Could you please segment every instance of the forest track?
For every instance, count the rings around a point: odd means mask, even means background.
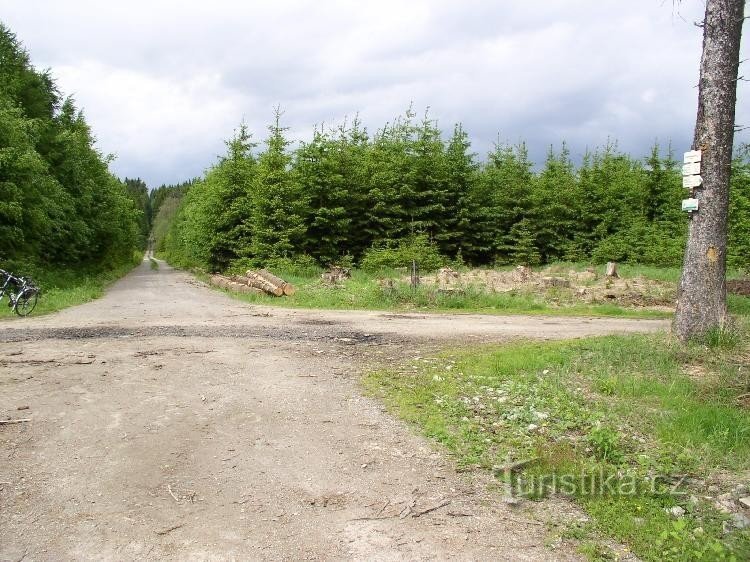
[[[574,548],[563,541],[547,547],[547,521],[581,516],[573,507],[557,500],[513,508],[503,502],[485,475],[456,472],[447,457],[360,392],[355,373],[368,366],[405,362],[448,344],[499,341],[517,337],[550,339],[667,329],[667,321],[513,316],[394,314],[379,312],[289,310],[247,305],[229,298],[163,263],[154,271],[147,260],[96,301],[46,316],[0,323],[0,417],[31,419],[27,422],[0,426],[0,560],[164,559],[183,560],[264,559],[360,559],[577,560]]]

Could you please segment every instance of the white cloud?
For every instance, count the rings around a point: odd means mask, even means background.
[[[522,1],[389,0],[175,1],[113,3],[0,0],[2,18],[27,46],[36,65],[51,67],[63,91],[75,94],[100,142],[101,151],[118,153],[115,171],[122,175],[145,177],[150,184],[175,181],[197,175],[223,151],[223,141],[244,116],[259,141],[277,103],[285,109],[284,122],[295,136],[308,137],[314,123],[332,123],[358,112],[371,131],[402,112],[413,101],[418,112],[427,105],[446,130],[461,120],[482,153],[500,132],[503,139],[527,139],[536,158],[542,158],[549,144],[567,140],[576,153],[616,137],[623,149],[644,155],[655,138],[686,146],[692,137],[701,33],[691,22],[702,19],[702,1],[684,0],[676,14],[671,2],[636,0],[625,4],[611,0]],[[750,113],[739,103],[738,122],[750,123]]]

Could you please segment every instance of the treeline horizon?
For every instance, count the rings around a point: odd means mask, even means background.
[[[155,250],[178,266],[200,268],[213,271],[299,261],[321,265],[358,263],[370,253],[409,244],[442,254],[446,263],[536,265],[558,261],[629,262],[660,266],[681,266],[688,223],[687,214],[681,211],[681,200],[688,195],[681,182],[681,157],[655,143],[649,154],[639,160],[619,151],[615,141],[583,155],[580,165],[574,165],[564,141],[558,150],[550,149],[544,164],[535,169],[524,141],[514,145],[497,144],[482,162],[472,150],[468,137],[460,123],[446,136],[427,112],[419,120],[411,109],[370,136],[358,119],[330,129],[315,128],[312,139],[291,150],[278,108],[260,149],[243,122],[226,143],[227,152],[200,178],[175,186],[163,186],[151,191]],[[731,266],[747,266],[750,253],[750,151],[743,145],[734,161],[731,193],[728,261]]]
[[[61,95],[49,71],[38,71],[32,65],[28,54],[14,34],[0,21],[0,262],[5,269],[18,269],[27,274],[41,272],[51,268],[84,268],[95,271],[111,269],[134,261],[134,251],[144,247],[149,226],[145,218],[145,205],[149,198],[145,183],[119,181],[109,170],[110,158],[96,150],[94,138],[81,110],[77,108],[72,98]]]

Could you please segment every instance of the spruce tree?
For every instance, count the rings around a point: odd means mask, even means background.
[[[308,212],[306,216],[306,232],[304,241],[301,249],[323,264],[333,263],[344,252],[350,233],[349,194],[342,164],[342,152],[347,150],[345,139],[335,140],[321,130],[315,130],[312,142],[303,144],[295,153],[294,178],[309,203]]]
[[[288,151],[289,142],[284,135],[285,128],[280,125],[281,111],[277,108],[274,115],[274,123],[270,126],[265,151],[259,155],[257,170],[252,187],[252,239],[249,255],[260,264],[278,257],[292,257],[299,253],[305,232],[304,216],[307,212],[307,194],[303,192],[295,182],[291,172],[292,158]]]

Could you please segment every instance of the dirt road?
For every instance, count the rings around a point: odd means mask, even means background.
[[[177,560],[280,559],[336,560],[341,559],[413,560],[417,559],[528,560],[577,559],[573,546],[561,542],[545,545],[550,535],[546,521],[577,515],[552,502],[511,507],[482,475],[458,474],[445,456],[358,391],[356,372],[368,363],[405,360],[447,342],[498,340],[515,336],[551,338],[664,329],[665,322],[575,318],[458,316],[286,310],[248,306],[212,290],[161,263],[157,272],[146,261],[99,300],[52,315],[0,323],[0,419],[23,418],[31,421],[0,426],[0,560],[169,559]]]

